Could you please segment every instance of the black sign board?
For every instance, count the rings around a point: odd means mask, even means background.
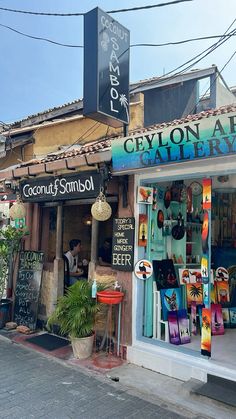
[[[104,123],[111,126],[118,127],[129,123],[129,59],[130,37],[129,31],[110,16],[98,8],[96,8],[85,14],[84,19],[84,115]]]
[[[115,218],[113,221],[113,230],[112,253],[112,267],[117,270],[126,271],[133,271],[134,253],[134,241],[135,223],[135,219],[132,217],[125,218]]]
[[[48,177],[35,179],[28,179],[20,182],[20,192],[22,200],[26,202],[38,202],[66,200],[85,198],[94,198],[99,194],[101,177],[99,173],[93,172],[83,172],[72,175],[68,175],[53,177]]]
[[[20,252],[19,268],[15,292],[14,320],[18,325],[23,325],[28,327],[32,330],[35,330],[36,326],[37,318],[39,297],[43,265],[43,252],[27,251]]]

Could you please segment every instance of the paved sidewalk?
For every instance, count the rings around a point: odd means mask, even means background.
[[[75,365],[70,365],[64,361],[54,358],[14,343],[0,336],[0,397],[1,403],[0,418],[23,419],[36,418],[65,419],[70,418],[74,419],[81,418],[162,418],[175,419],[200,417],[189,411],[159,400],[154,403],[139,397],[119,383],[114,382],[104,375],[90,371],[86,371]]]

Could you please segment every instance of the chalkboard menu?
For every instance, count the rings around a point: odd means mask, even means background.
[[[134,241],[135,221],[134,217],[128,217],[126,218],[115,218],[113,221],[113,230],[112,253],[112,267],[117,270],[126,271],[133,271],[134,253]]]
[[[32,330],[35,330],[36,327],[39,297],[43,265],[43,258],[44,254],[41,252],[29,251],[20,252],[19,268],[15,292],[14,320],[18,325],[23,325],[28,327]]]

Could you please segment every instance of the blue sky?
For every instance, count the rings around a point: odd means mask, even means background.
[[[0,65],[0,120],[7,123],[23,118],[27,116],[71,101],[83,97],[83,50],[75,48],[66,48],[23,37],[4,28],[0,27],[0,52],[1,56]],[[155,9],[113,14],[113,17],[130,30],[131,34],[131,43],[158,43],[181,40],[196,37],[223,34],[228,27],[236,17],[236,0],[192,0],[194,1]],[[175,46],[148,48],[132,48],[130,56],[130,78],[132,82],[151,77],[162,75],[182,64],[205,49],[217,40],[212,39]],[[83,45],[83,17],[52,17],[18,14],[0,10],[0,23],[31,35],[45,37],[59,42]],[[66,13],[75,12],[86,12],[98,6],[105,11],[116,9],[162,3],[166,0],[142,0],[96,1],[88,0],[81,2],[77,0],[42,0],[38,1],[26,0],[0,0],[0,7],[33,11]],[[220,70],[235,51],[236,37],[233,37],[194,67],[203,68],[216,64]],[[236,85],[236,54],[222,74],[229,86]],[[231,29],[236,28],[236,21]]]

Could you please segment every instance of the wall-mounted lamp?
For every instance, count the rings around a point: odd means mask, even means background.
[[[82,219],[82,223],[86,226],[91,226],[92,224],[92,215],[90,214],[86,214]]]

